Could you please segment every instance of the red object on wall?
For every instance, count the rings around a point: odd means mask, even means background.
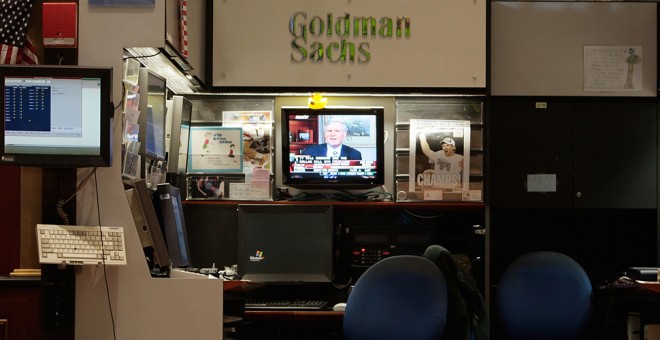
[[[44,47],[74,48],[77,47],[77,3],[73,2],[45,2],[43,6],[42,26],[43,42]]]
[[[0,166],[0,176],[3,180],[0,183],[0,190],[3,194],[0,197],[0,249],[3,249],[3,254],[0,258],[0,275],[6,276],[15,269],[20,267],[20,187],[21,175],[19,166]]]

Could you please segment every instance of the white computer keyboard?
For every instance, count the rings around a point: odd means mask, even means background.
[[[37,224],[37,233],[39,256],[40,263],[51,264],[58,264],[83,265],[104,263],[108,265],[126,265],[124,234],[122,227],[94,226],[78,226],[43,224]]]

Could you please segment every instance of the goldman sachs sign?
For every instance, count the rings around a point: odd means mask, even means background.
[[[369,63],[372,58],[371,45],[379,43],[395,43],[401,39],[409,39],[411,35],[411,18],[406,16],[381,17],[365,16],[360,15],[354,16],[349,13],[337,16],[331,13],[320,15],[299,11],[293,13],[289,18],[288,29],[291,35],[291,44],[290,62],[295,63]]]

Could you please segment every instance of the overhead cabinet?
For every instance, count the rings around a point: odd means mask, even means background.
[[[657,172],[657,132],[656,103],[654,99],[576,99],[494,98],[492,106],[491,135],[491,203],[496,207],[565,208],[656,208]]]

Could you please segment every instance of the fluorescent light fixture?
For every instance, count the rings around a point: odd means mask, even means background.
[[[143,65],[166,79],[168,88],[176,94],[180,95],[197,93],[203,91],[203,87],[193,74],[189,65],[187,71],[180,69],[180,63],[175,63],[171,57],[167,53],[165,48],[143,47],[131,47],[125,49],[130,56],[135,58]]]

